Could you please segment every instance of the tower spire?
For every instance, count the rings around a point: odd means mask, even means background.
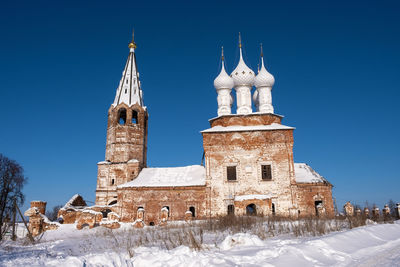
[[[124,103],[130,106],[134,105],[136,103],[141,106],[144,106],[142,95],[142,91],[141,86],[139,79],[139,74],[137,70],[136,58],[135,53],[136,44],[134,40],[134,32],[132,32],[132,39],[128,46],[130,51],[128,57],[125,67],[123,71],[121,80],[117,89],[116,96],[114,101],[113,106],[116,106],[122,103]]]

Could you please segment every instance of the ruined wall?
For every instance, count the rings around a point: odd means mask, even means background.
[[[132,222],[136,220],[138,215],[138,208],[144,208],[144,221],[147,226],[152,222],[156,225],[158,225],[162,218],[162,213],[161,209],[167,205],[169,208],[169,215],[168,220],[185,220],[185,214],[191,206],[195,208],[195,219],[205,219],[207,216],[208,205],[207,196],[207,190],[205,186],[192,186],[190,187],[177,187],[125,188],[118,189],[118,195],[119,209],[117,212],[121,217],[121,221],[126,222]]]
[[[293,208],[293,200],[291,184],[295,184],[294,177],[293,152],[293,130],[252,131],[230,132],[203,132],[203,144],[205,153],[206,173],[206,183],[211,189],[210,196],[212,216],[226,215],[228,211],[228,205],[235,205],[234,196],[257,194],[269,195],[275,206],[276,214],[285,216],[289,215],[289,209]],[[220,125],[228,126],[232,125],[251,125],[255,122],[262,121],[270,123],[280,121],[280,117],[272,114],[254,115],[249,116],[225,116],[211,122],[211,126]],[[262,180],[261,171],[261,165],[271,165],[272,171],[272,181]],[[227,181],[227,166],[236,166],[237,176],[237,181]],[[263,210],[264,214],[272,213],[266,201]],[[235,208],[235,213],[240,214],[246,212],[241,208]]]
[[[125,163],[120,163],[102,162],[98,163],[98,173],[96,195],[96,205],[108,205],[115,200],[117,200],[117,193],[116,189],[118,185],[126,183],[132,180],[137,177],[141,169],[138,161],[133,161]]]
[[[315,201],[322,201],[327,217],[334,217],[334,206],[332,196],[332,185],[328,184],[297,184],[294,188],[297,198],[298,210],[300,211],[299,215],[300,217],[305,216],[316,216]]]
[[[218,126],[223,126],[223,127],[235,125],[245,126],[264,125],[269,125],[273,123],[281,124],[281,121],[282,117],[278,115],[274,114],[249,114],[245,115],[234,114],[230,115],[226,115],[221,117],[215,118],[210,120],[210,123],[211,127]]]
[[[96,205],[108,205],[117,199],[116,187],[132,180],[137,177],[141,169],[146,167],[147,147],[147,127],[148,115],[147,110],[137,104],[129,107],[125,104],[121,104],[115,107],[111,106],[108,115],[107,141],[106,148],[106,161],[98,162],[98,173],[96,193]],[[125,123],[119,123],[122,110],[126,111]],[[136,117],[136,123],[132,122],[132,117]]]

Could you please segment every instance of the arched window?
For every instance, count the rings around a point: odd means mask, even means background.
[[[123,108],[119,110],[118,113],[118,123],[121,125],[125,125],[127,117],[126,109],[124,108]]]
[[[192,217],[195,217],[195,207],[191,206],[189,209],[189,210],[192,214]]]
[[[246,215],[250,215],[252,216],[257,214],[256,207],[256,205],[254,204],[249,204],[248,206],[247,204],[246,211]]]
[[[134,110],[132,110],[132,121],[131,119],[132,124],[137,124],[138,122],[138,112]]]
[[[228,215],[234,215],[235,210],[234,205],[228,205],[227,212]]]
[[[108,213],[112,212],[111,211],[110,209],[104,209],[106,210],[102,210],[101,212],[103,216],[103,218],[107,218]]]

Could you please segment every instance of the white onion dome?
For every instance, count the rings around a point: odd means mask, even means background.
[[[224,61],[222,61],[222,66],[220,74],[215,78],[214,83],[214,87],[215,87],[217,91],[221,89],[229,89],[233,88],[234,84],[233,80],[226,72],[224,66]]]
[[[260,70],[257,76],[255,77],[254,84],[257,87],[255,88],[264,87],[273,87],[273,86],[275,82],[274,76],[267,71],[264,65],[264,61],[262,57],[262,65]]]
[[[234,82],[234,86],[253,86],[255,75],[254,71],[251,70],[245,63],[242,56],[242,51],[240,47],[240,58],[239,62],[237,66],[233,71],[230,76],[231,76]]]

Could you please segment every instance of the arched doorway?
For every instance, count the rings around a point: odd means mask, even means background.
[[[252,203],[252,204],[247,205],[246,208],[246,215],[248,215],[253,216],[257,214],[256,205]]]

